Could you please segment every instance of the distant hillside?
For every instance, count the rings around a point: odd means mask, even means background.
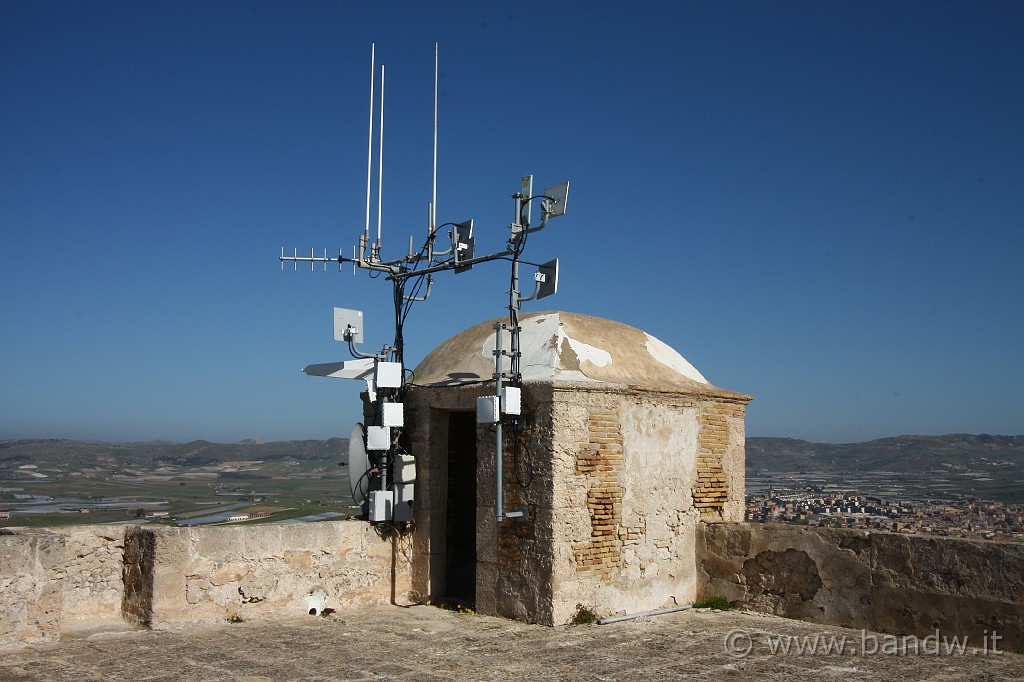
[[[0,470],[25,464],[48,465],[73,465],[81,468],[103,465],[154,467],[163,465],[184,466],[201,466],[230,461],[258,460],[270,463],[289,459],[302,460],[325,459],[343,461],[347,458],[347,439],[335,438],[326,441],[312,440],[286,441],[266,443],[250,441],[234,444],[221,444],[200,440],[182,444],[162,442],[142,443],[104,443],[61,439],[0,441]]]
[[[926,472],[939,466],[956,469],[990,468],[994,467],[1019,474],[1024,473],[1024,435],[1008,436],[952,434],[940,436],[901,436],[860,443],[839,444],[817,443],[788,438],[750,437],[746,438],[746,453],[747,469],[754,471],[800,471],[817,472],[838,471],[851,472],[880,470]]]
[[[941,436],[901,436],[862,443],[837,444],[817,443],[790,438],[748,437],[746,441],[746,463],[748,471],[804,471],[808,472],[909,471],[924,473],[940,467],[947,469],[984,469],[1001,471],[1007,479],[1024,480],[1024,435],[1006,436],[953,434]],[[0,471],[26,464],[89,467],[101,465],[156,467],[163,465],[182,466],[201,466],[230,461],[260,460],[269,464],[290,459],[302,461],[316,460],[343,461],[347,458],[347,438],[334,438],[326,441],[306,440],[263,443],[249,441],[233,444],[212,443],[200,440],[187,443],[105,443],[65,440],[28,440],[0,441]]]

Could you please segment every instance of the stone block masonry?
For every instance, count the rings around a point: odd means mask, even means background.
[[[10,531],[0,531],[0,648],[10,647],[17,644],[51,642],[59,639],[61,614],[63,607],[63,581],[65,570],[65,538],[56,534],[27,529],[22,533],[15,534]]]
[[[121,558],[123,554],[123,528],[115,526],[73,526],[57,530],[20,528],[0,530],[0,647],[21,643],[55,642],[63,632],[121,622],[120,609],[122,599]]]
[[[939,631],[942,636],[967,638],[976,646],[997,632],[999,649],[1024,652],[1024,546],[1020,544],[759,523],[703,524],[698,537],[697,560],[702,579],[699,597],[721,596],[750,609],[813,622],[925,638]]]
[[[406,537],[381,538],[369,524],[353,521],[331,521],[319,523],[217,527],[117,526],[85,526],[39,529],[6,529],[0,537],[0,648],[57,640],[73,631],[127,623],[158,628],[165,624],[223,622],[234,615],[245,620],[269,620],[307,615],[309,594],[319,589],[327,594],[327,607],[336,609],[369,604],[410,603],[411,552]]]

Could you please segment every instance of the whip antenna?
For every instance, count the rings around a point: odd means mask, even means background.
[[[369,120],[368,149],[367,168],[366,203],[366,212],[364,234],[366,243],[369,241],[370,233],[370,212],[371,190],[372,155],[373,120],[375,68],[375,44],[371,44],[371,72],[370,87]]]
[[[379,141],[378,164],[378,202],[377,225],[377,239],[376,246],[378,253],[381,246],[382,197],[383,154],[384,126],[384,83],[385,71],[383,63],[381,69],[380,110]]]
[[[432,199],[429,220],[429,229],[432,234],[436,227],[437,189],[437,156],[438,134],[438,51],[438,43],[435,41],[435,63],[434,96],[433,125],[433,172]]]

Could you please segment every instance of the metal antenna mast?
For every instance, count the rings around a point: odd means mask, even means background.
[[[514,194],[515,216],[505,250],[476,257],[472,220],[437,225],[437,145],[439,78],[439,48],[435,42],[432,182],[426,239],[417,253],[410,236],[407,254],[392,260],[382,258],[382,198],[385,68],[381,64],[377,158],[377,239],[372,244],[370,232],[375,112],[375,45],[371,45],[371,71],[365,223],[351,257],[328,257],[326,248],[321,258],[312,248],[309,256],[285,255],[283,247],[279,259],[283,270],[284,262],[309,262],[312,270],[316,263],[351,263],[356,268],[382,273],[394,288],[395,324],[393,343],[372,354],[357,348],[363,340],[363,315],[362,311],[334,308],[334,339],[346,343],[354,360],[310,365],[301,370],[308,375],[363,380],[367,386],[363,396],[366,425],[357,425],[350,440],[350,482],[357,501],[366,504],[370,522],[395,522],[412,521],[414,458],[403,446],[405,376],[403,327],[412,303],[428,299],[435,274],[444,271],[465,272],[477,264],[498,260],[512,261],[508,324],[495,324],[495,395],[479,399],[477,413],[478,422],[494,424],[496,435],[496,485],[497,521],[514,518],[526,520],[526,510],[504,511],[502,416],[509,415],[516,421],[520,413],[520,342],[518,316],[521,303],[556,293],[558,259],[539,266],[532,295],[523,298],[519,289],[519,267],[527,236],[545,228],[549,219],[564,214],[569,182],[547,188],[543,195],[532,195],[532,176],[523,176],[520,191]],[[437,231],[449,226],[450,248],[436,249]],[[542,223],[531,228],[530,211],[532,201],[540,201]],[[510,331],[512,345],[507,352],[502,347],[502,330]],[[510,356],[511,364],[506,372],[503,357]]]

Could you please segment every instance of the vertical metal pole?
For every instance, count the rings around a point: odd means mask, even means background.
[[[496,338],[495,357],[495,370],[496,392],[499,403],[499,418],[495,425],[495,443],[496,461],[495,465],[496,479],[496,521],[501,522],[504,518],[503,487],[503,476],[502,427],[500,411],[500,398],[502,390],[502,346],[501,333],[503,325],[499,323],[494,325]]]

